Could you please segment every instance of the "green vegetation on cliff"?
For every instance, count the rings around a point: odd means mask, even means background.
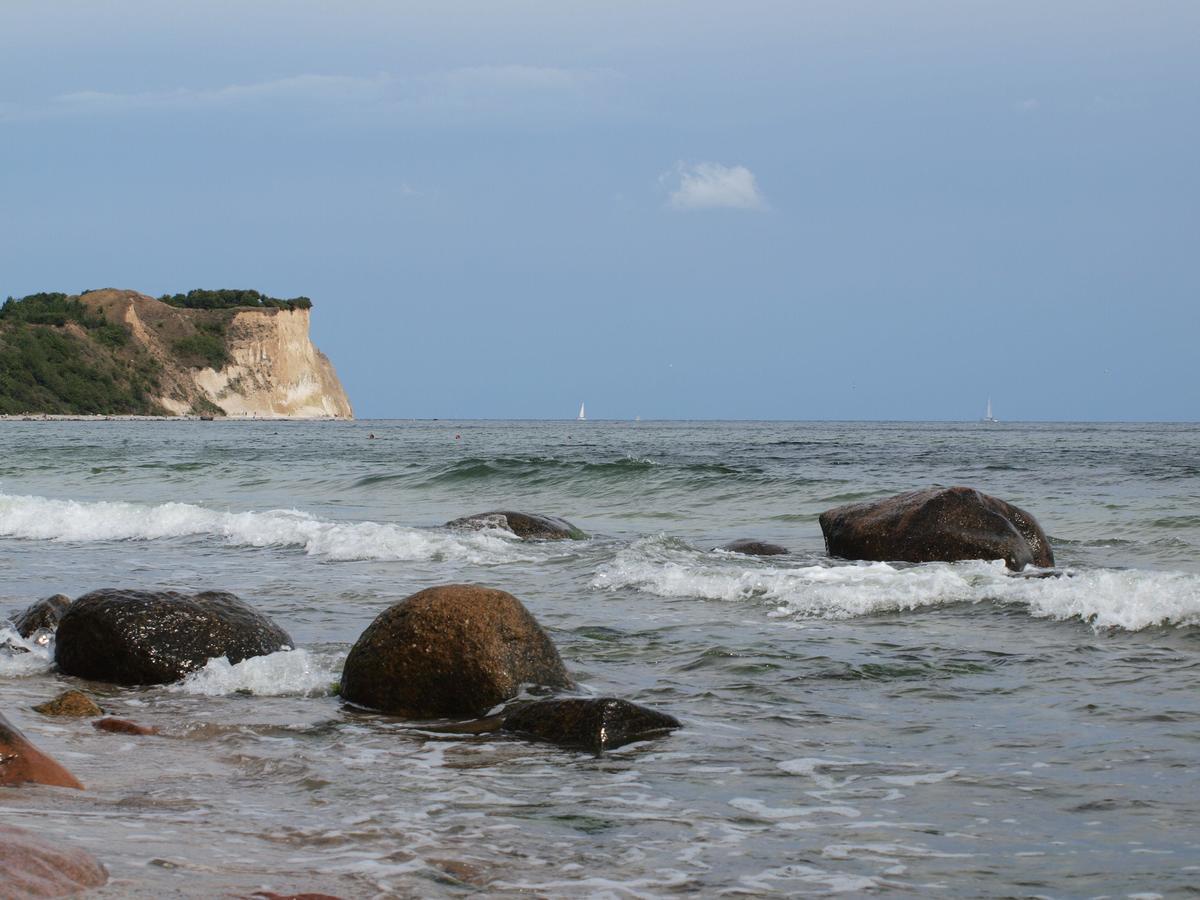
[[[243,289],[226,289],[214,290],[194,289],[185,294],[163,295],[159,298],[162,302],[178,307],[192,309],[227,309],[239,307],[294,309],[311,309],[312,301],[307,297],[302,296],[289,299],[282,299],[266,296],[255,290]]]
[[[143,351],[132,346],[128,329],[110,321],[101,312],[90,310],[75,297],[59,293],[41,293],[18,300],[9,298],[0,309],[0,413],[99,414],[161,414],[165,412],[152,398],[157,394],[160,365]]]
[[[107,289],[78,293],[37,293],[0,304],[0,414],[123,414],[168,415],[170,410],[190,409],[191,413],[221,415],[225,413],[197,387],[195,369],[223,370],[232,362],[229,331],[240,310],[257,309],[271,316],[274,310],[308,310],[312,305],[307,296],[280,300],[253,290],[198,290],[162,297],[160,302],[132,291]]]

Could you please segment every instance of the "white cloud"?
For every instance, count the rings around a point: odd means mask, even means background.
[[[767,202],[759,189],[754,174],[747,168],[741,165],[727,166],[711,161],[692,164],[678,163],[674,170],[664,175],[661,180],[673,187],[667,201],[671,208],[685,211],[706,209],[727,208],[762,211],[768,208]]]
[[[179,88],[170,90],[135,92],[80,91],[58,95],[40,103],[20,105],[0,102],[0,120],[31,119],[176,111],[222,110],[263,105],[295,104],[346,109],[367,108],[379,113],[400,112],[410,115],[427,112],[502,114],[523,108],[544,112],[566,111],[599,98],[605,88],[617,80],[615,73],[604,70],[508,65],[459,68],[416,76],[400,76],[388,73],[366,76],[303,74],[284,78],[209,88]]]

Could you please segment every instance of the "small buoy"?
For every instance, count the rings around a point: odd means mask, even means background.
[[[375,439],[376,436],[372,433],[369,433],[368,438],[371,439]]]

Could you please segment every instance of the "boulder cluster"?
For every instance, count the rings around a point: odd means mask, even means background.
[[[425,721],[431,728],[472,733],[499,732],[597,753],[668,733],[681,725],[674,717],[618,698],[580,696],[551,638],[519,599],[501,590],[470,584],[449,584],[422,590],[384,609],[356,641],[345,662],[340,691],[344,703],[381,714]],[[175,682],[217,657],[234,662],[293,648],[288,632],[232,594],[215,590],[189,595],[174,592],[105,589],[72,600],[57,594],[11,616],[11,625],[23,639],[45,639],[54,632],[55,661],[62,674],[121,686]],[[910,562],[1003,559],[1011,570],[1055,565],[1048,538],[1030,513],[966,486],[913,491],[881,500],[836,507],[819,516],[828,555],[847,559]],[[0,825],[0,893],[11,886],[17,896],[55,896],[104,884],[108,876],[101,865],[84,852],[46,843],[26,832]],[[0,714],[0,785],[31,783],[74,789],[84,786]],[[578,527],[555,517],[500,511],[455,519],[446,526],[457,529],[500,529],[521,540],[573,540],[587,537]],[[89,717],[98,730],[130,735],[156,735],[156,728],[109,716],[85,693],[74,689],[33,708],[42,715]],[[741,538],[716,549],[761,557],[788,554],[787,548],[766,541]],[[428,721],[458,719],[453,725]]]

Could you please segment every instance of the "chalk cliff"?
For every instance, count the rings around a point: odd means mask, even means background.
[[[101,311],[110,322],[127,327],[136,350],[152,358],[158,371],[153,400],[169,414],[205,413],[235,417],[324,417],[353,418],[352,406],[328,358],[313,345],[309,337],[310,310],[269,308],[187,309],[171,306],[152,297],[130,291],[105,290],[88,292],[79,298],[86,307]]]

